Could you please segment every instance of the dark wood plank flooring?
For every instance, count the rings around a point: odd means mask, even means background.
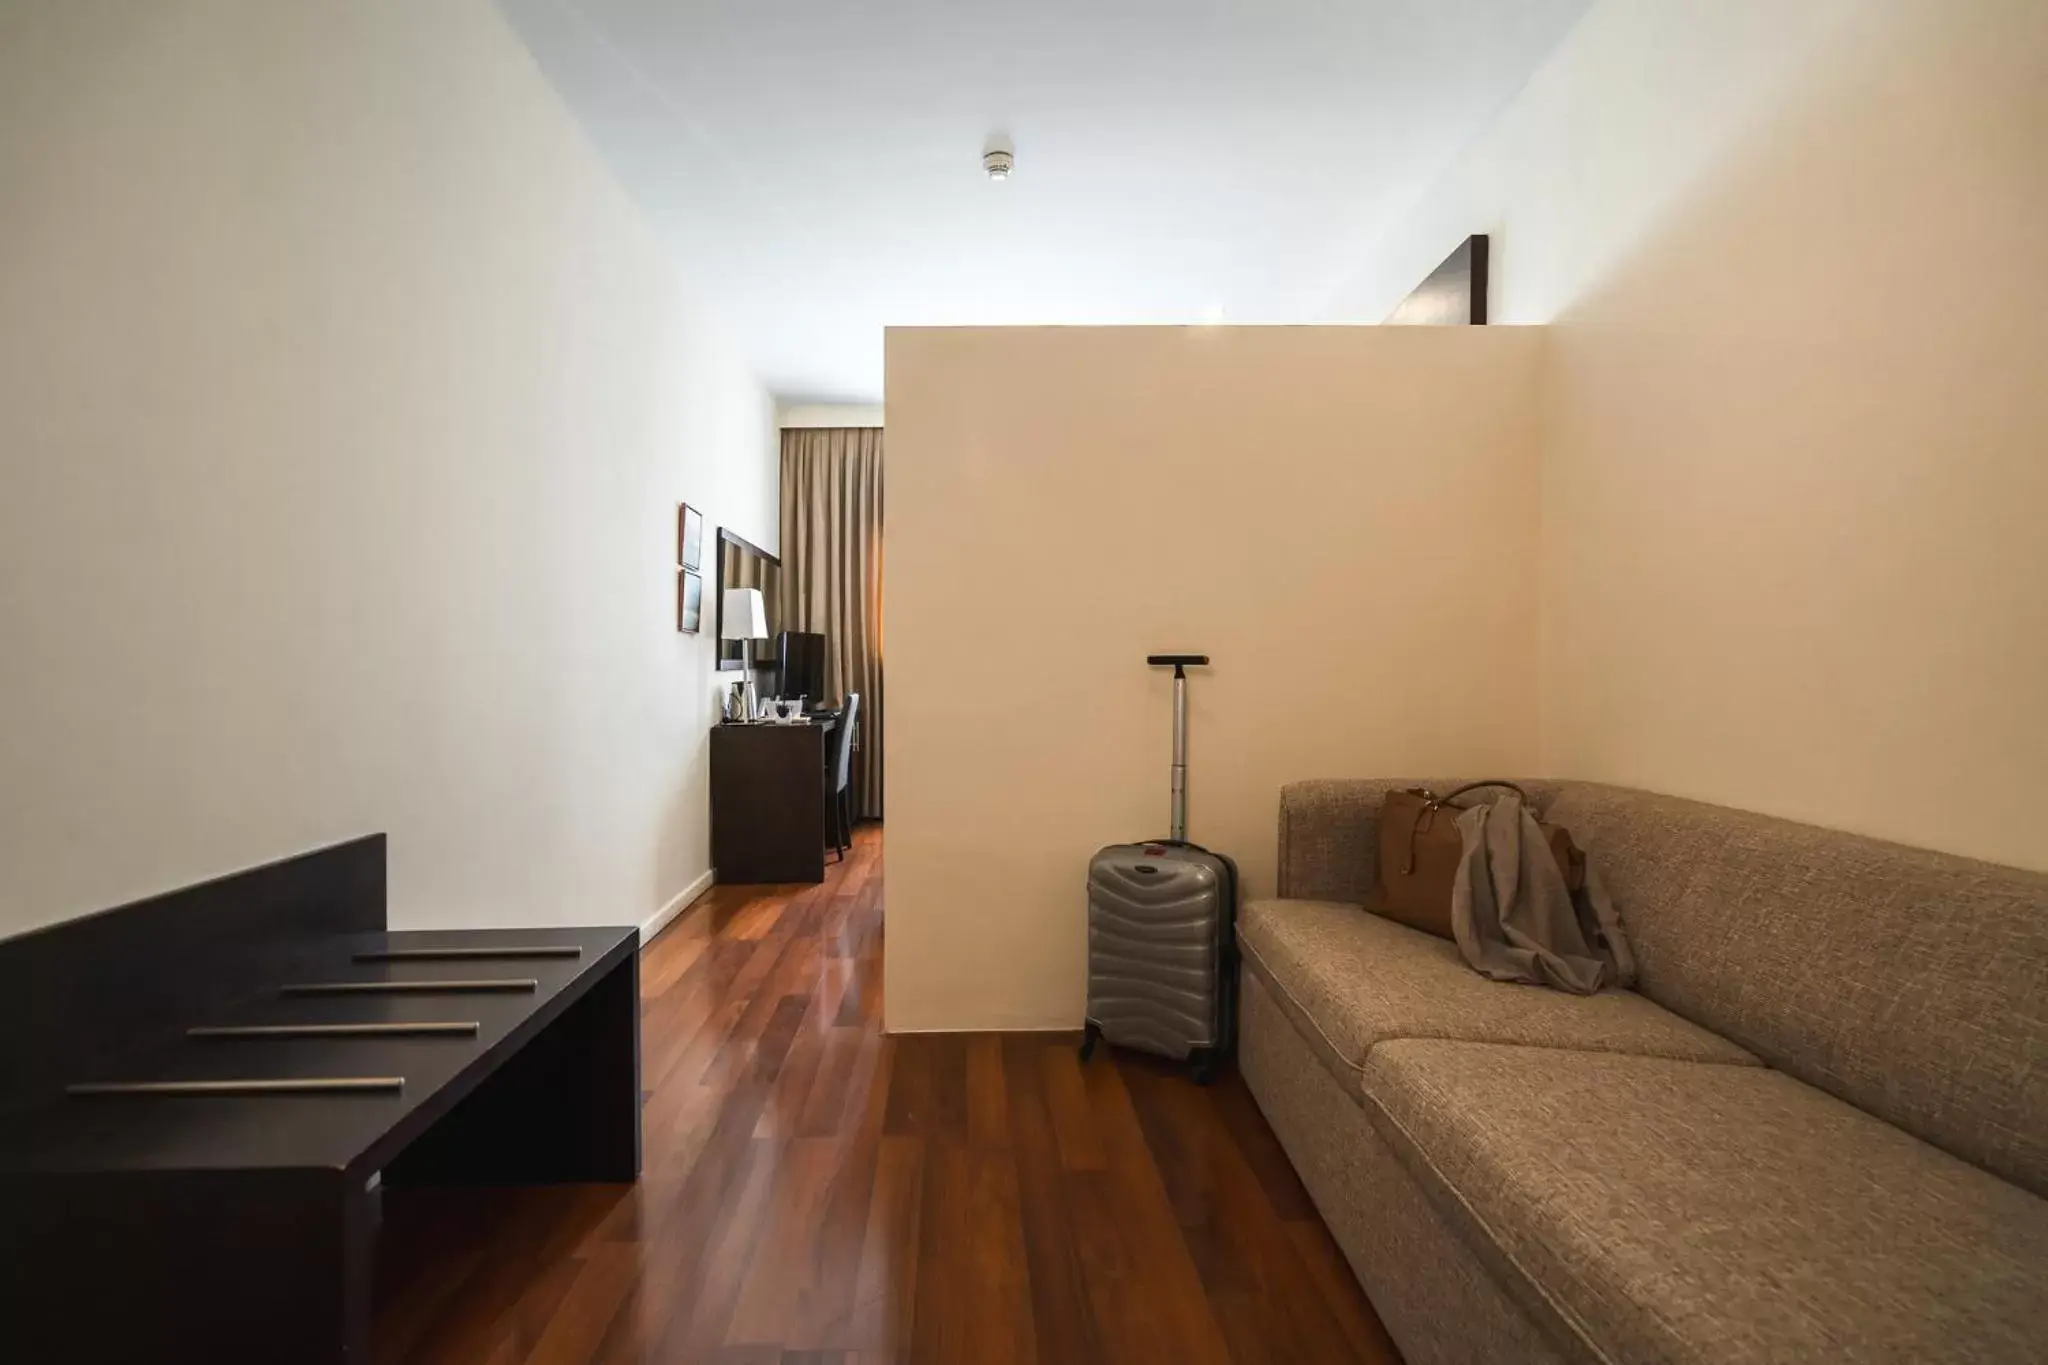
[[[646,1173],[638,1186],[389,1191],[379,1282],[377,1359],[386,1365],[659,1362],[666,1365],[1092,1364],[1096,1362],[1397,1362],[1397,1356],[1248,1093],[1234,1074],[1205,1090],[1165,1068],[1125,1056],[1080,1067],[1067,1035],[882,1035],[881,1029],[882,842],[871,827],[818,887],[718,887],[643,952]]]

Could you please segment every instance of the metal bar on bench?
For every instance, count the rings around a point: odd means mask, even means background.
[[[347,981],[288,984],[280,987],[280,995],[291,996],[424,993],[486,993],[531,992],[538,990],[539,982],[533,978],[506,978],[508,979]]]
[[[188,1037],[198,1039],[272,1039],[346,1037],[443,1036],[475,1037],[480,1031],[480,1021],[422,1021],[418,1022],[373,1022],[303,1023],[190,1027],[186,1032]]]
[[[326,1077],[318,1078],[242,1079],[203,1081],[171,1081],[68,1084],[66,1093],[75,1096],[182,1096],[217,1097],[344,1093],[379,1093],[403,1090],[404,1077]]]
[[[543,958],[579,958],[582,954],[582,947],[574,945],[512,945],[499,947],[467,946],[396,948],[356,952],[352,959],[358,962]]]

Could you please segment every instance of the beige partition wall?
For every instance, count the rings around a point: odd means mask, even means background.
[[[1540,334],[1507,328],[892,329],[887,345],[890,454],[885,619],[891,699],[887,1015],[892,1030],[1078,1027],[1084,1006],[1085,865],[1097,846],[1166,831],[1170,675],[1144,666],[1149,651],[1207,651],[1215,664],[1192,681],[1190,837],[1238,858],[1250,895],[1272,891],[1278,785],[1293,778],[1413,771],[1527,772],[1534,760],[1539,477],[1533,408]]]

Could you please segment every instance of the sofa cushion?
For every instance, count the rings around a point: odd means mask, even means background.
[[[2048,1333],[2048,1203],[1779,1072],[1636,1056],[1424,1040],[1388,1042],[1372,1050],[1363,1080],[1368,1115],[1526,1307],[1589,1361],[1752,1362],[1802,1360],[2015,1362],[2035,1359]]]
[[[2048,1194],[2048,875],[1919,850],[1788,821],[1621,788],[1571,782],[1559,794],[1548,815],[1570,827],[1615,899],[1640,966],[1638,989],[1657,1002],[1740,1043],[1769,1063],[2040,1194]]]
[[[1755,1065],[1750,1053],[1630,992],[1615,990],[1588,997],[1488,980],[1469,968],[1456,945],[1370,914],[1355,905],[1305,901],[1253,901],[1240,912],[1239,939],[1248,963],[1271,987],[1291,1019],[1341,1083],[1355,1090],[1359,1069],[1373,1045],[1394,1038],[1444,1038],[1637,1053],[1712,1062]]]

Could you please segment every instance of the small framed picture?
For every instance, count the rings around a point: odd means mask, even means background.
[[[704,523],[701,513],[684,502],[678,507],[678,566],[690,570],[700,570]]]
[[[700,630],[703,588],[701,574],[685,568],[678,570],[677,631],[687,634],[696,634]]]

